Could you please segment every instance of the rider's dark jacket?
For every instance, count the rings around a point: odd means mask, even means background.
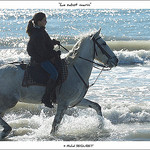
[[[31,56],[31,60],[33,60],[38,63],[40,63],[47,60],[51,60],[53,58],[58,55],[56,51],[52,49],[54,49],[54,44],[55,46],[56,42],[55,40],[51,40],[51,39],[48,34],[45,30],[45,27],[34,27],[32,30],[29,41],[27,45],[27,51],[30,56]]]

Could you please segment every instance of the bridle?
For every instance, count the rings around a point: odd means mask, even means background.
[[[94,61],[95,55],[98,56],[96,49],[96,45],[97,45],[99,49],[100,49],[102,53],[108,57],[108,59],[107,64],[109,60],[113,58],[113,57],[109,55],[109,53],[105,51],[103,47],[96,41],[102,38],[100,37],[99,36],[96,40],[93,36],[92,38],[94,45],[94,51],[93,59]],[[93,61],[87,59],[80,56],[78,57],[84,60],[88,61],[96,65],[101,67],[109,69],[108,68],[112,69],[106,65],[100,64],[101,63],[96,63]],[[106,41],[105,43],[102,44],[105,45],[106,45]]]
[[[107,56],[108,60],[106,64],[107,64],[114,58],[116,58],[116,56],[113,56],[113,57],[106,51],[104,49],[97,41],[99,39],[101,39],[101,37],[98,37],[96,40],[93,36],[92,39],[95,44],[94,45],[94,51],[96,51],[95,45],[97,45],[99,49],[100,49],[103,54]],[[103,45],[106,45],[106,43],[104,40]],[[109,67],[106,65],[104,66],[111,69],[111,67]],[[94,53],[97,55],[97,52]]]
[[[88,59],[84,58],[80,56],[78,57],[81,59],[87,61],[100,67],[102,67],[102,69],[97,68],[99,67],[94,66],[95,68],[100,70],[100,72],[95,81],[90,85],[87,84],[79,72],[75,65],[73,65],[73,67],[75,70],[77,74],[81,80],[84,84],[87,90],[92,86],[95,84],[98,79],[98,78],[102,72],[103,71],[107,71],[111,69],[111,68],[105,65],[98,63],[95,62]],[[97,56],[98,55],[96,49],[96,45],[97,45],[99,49],[100,49],[102,53],[106,55],[109,59],[107,60],[110,61],[108,60],[113,58],[103,49],[103,47],[96,41],[102,37],[98,37],[96,40],[93,36],[92,38],[94,45],[94,51],[93,59],[94,61],[95,55]],[[64,47],[60,44],[60,46],[66,50],[68,52],[70,51]]]
[[[99,37],[96,39],[93,37],[92,39],[94,43],[94,50],[97,56],[97,54],[95,46],[96,44],[98,47],[104,55],[106,55],[109,59],[112,58],[108,53],[109,52],[106,52],[102,46],[96,41],[99,39],[101,39],[101,37]],[[102,44],[105,45],[106,45],[106,41],[105,43]]]

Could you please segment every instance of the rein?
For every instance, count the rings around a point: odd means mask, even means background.
[[[99,70],[101,70],[99,74],[93,83],[90,85],[87,84],[81,75],[78,71],[76,67],[73,65],[73,67],[81,80],[84,84],[87,89],[88,89],[94,85],[98,79],[102,72],[103,71],[107,71],[112,69],[102,64],[97,63],[88,59],[84,58],[80,56],[79,57],[79,58],[89,62],[96,65],[100,67],[102,67],[102,69],[98,68],[99,67],[93,66],[93,67]],[[105,50],[104,49],[102,50],[102,48],[97,41],[98,40],[93,37],[92,39],[94,43],[94,57],[96,53],[97,56],[96,47],[95,49],[95,44],[99,45],[98,46],[102,51],[102,52],[103,54]],[[59,47],[60,45],[63,49],[64,47],[64,51],[65,49],[68,53],[69,51],[69,50],[60,44]],[[104,68],[108,68],[109,69],[104,69]],[[108,56],[108,55],[109,54],[105,55]]]

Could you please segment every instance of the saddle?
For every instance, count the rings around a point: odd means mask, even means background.
[[[25,70],[24,77],[23,76],[22,86],[24,87],[28,87],[33,85],[42,86],[46,86],[49,79],[49,75],[50,76],[40,65],[41,64],[36,63],[30,64],[31,63],[27,64],[22,63],[21,65],[20,63],[20,67],[24,70]],[[56,68],[58,71],[59,75],[57,81],[57,86],[62,84],[67,78],[68,74],[68,69],[67,64],[65,60],[66,59],[61,59],[61,61],[59,61],[59,65],[56,66]]]

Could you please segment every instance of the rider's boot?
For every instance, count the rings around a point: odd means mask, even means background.
[[[56,81],[50,78],[47,83],[47,84],[46,88],[45,93],[42,98],[42,103],[46,104],[44,105],[46,106],[50,108],[51,108],[55,107],[52,105],[53,97],[54,99],[55,95]]]

